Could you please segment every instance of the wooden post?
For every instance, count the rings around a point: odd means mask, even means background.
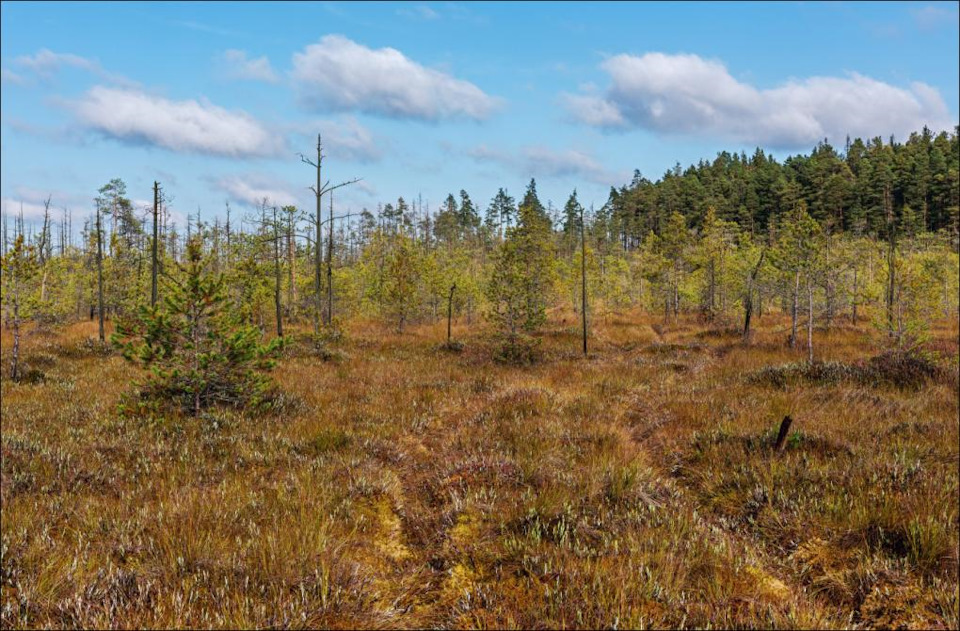
[[[793,419],[788,415],[784,417],[781,423],[775,446],[775,451],[779,452],[783,450]]]

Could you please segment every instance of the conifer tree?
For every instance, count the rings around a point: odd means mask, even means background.
[[[112,341],[120,349],[126,359],[150,369],[151,373],[141,392],[143,397],[171,401],[196,416],[205,408],[213,405],[254,406],[267,401],[273,384],[266,374],[274,365],[273,358],[282,345],[281,337],[262,345],[260,331],[255,327],[242,323],[226,294],[223,275],[207,272],[199,238],[194,237],[187,244],[185,264],[177,264],[179,278],[165,277],[166,289],[162,306],[155,307],[141,306],[135,318],[120,323]]]
[[[526,354],[521,348],[527,341],[521,336],[535,332],[546,322],[546,307],[551,297],[551,289],[554,273],[554,255],[548,219],[532,204],[522,204],[519,210],[519,222],[517,226],[508,230],[506,238],[496,252],[491,278],[487,290],[489,305],[488,316],[504,339],[504,351],[509,358],[517,349]]]

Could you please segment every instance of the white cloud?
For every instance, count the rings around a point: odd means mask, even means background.
[[[565,94],[563,98],[569,111],[580,121],[588,125],[600,127],[621,127],[627,125],[617,106],[598,96],[586,94],[585,95]]]
[[[94,86],[80,99],[70,104],[81,123],[110,137],[127,142],[141,142],[178,152],[237,157],[274,156],[285,149],[285,141],[245,112],[227,110],[204,100],[174,101],[135,90]]]
[[[305,146],[311,148],[303,154],[315,154],[316,133],[321,133],[324,151],[324,155],[338,161],[348,161],[366,163],[379,161],[383,155],[383,139],[377,137],[354,117],[350,115],[345,115],[332,119],[324,119],[292,125],[290,129],[304,138]]]
[[[256,207],[265,198],[271,203],[279,206],[292,205],[300,205],[297,196],[291,192],[292,187],[271,177],[258,174],[246,174],[222,177],[212,182],[216,188],[226,193],[231,200],[240,204]]]
[[[74,68],[89,72],[108,82],[132,87],[136,84],[123,76],[106,71],[99,62],[77,55],[69,53],[57,53],[45,48],[32,55],[25,55],[16,57],[13,62],[17,66],[33,73],[43,79],[50,79],[64,67]]]
[[[24,78],[12,71],[6,68],[2,68],[0,71],[0,80],[5,83],[20,84],[24,83]]]
[[[262,81],[270,83],[275,83],[279,81],[279,77],[272,67],[267,57],[263,56],[255,59],[248,58],[246,51],[235,49],[228,49],[218,57],[218,61],[225,76],[230,79]]]
[[[622,184],[630,176],[626,172],[620,173],[606,169],[599,161],[587,153],[573,149],[555,150],[539,145],[523,147],[517,156],[481,145],[467,150],[466,154],[479,162],[493,162],[534,177],[563,178],[578,177],[590,182],[605,186]]]
[[[312,109],[353,110],[395,117],[434,121],[451,118],[486,119],[496,110],[498,102],[475,85],[442,72],[422,66],[394,48],[370,49],[340,35],[327,35],[316,44],[309,45],[301,52],[294,54],[292,76],[298,85],[303,103]]]
[[[440,18],[440,14],[432,8],[430,6],[421,4],[414,6],[411,8],[402,8],[397,11],[397,15],[425,20],[435,20]]]
[[[29,201],[21,199],[16,199],[5,197],[0,200],[0,206],[10,219],[20,216],[21,209],[25,221],[31,221],[42,220],[44,215],[44,206],[42,201]],[[60,217],[61,211],[51,204],[50,213],[52,218],[57,219]]]
[[[912,14],[919,28],[928,31],[936,30],[943,26],[952,26],[955,30],[958,26],[958,13],[955,5],[950,8],[927,5],[921,8],[911,10]]]
[[[665,133],[712,134],[746,142],[783,147],[806,146],[827,137],[837,142],[845,137],[904,136],[927,125],[933,129],[949,129],[954,124],[945,102],[935,88],[923,83],[913,83],[907,90],[854,73],[844,77],[815,77],[799,80],[793,79],[775,88],[761,89],[733,78],[721,62],[702,58],[696,55],[649,53],[640,57],[622,54],[607,59],[600,66],[610,75],[611,84],[603,98],[590,95],[565,95],[569,112],[581,122],[598,127],[615,128],[639,127]]]

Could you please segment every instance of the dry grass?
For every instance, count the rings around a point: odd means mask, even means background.
[[[914,389],[831,380],[767,385],[749,375],[804,358],[783,346],[783,322],[765,316],[750,347],[731,334],[706,332],[692,320],[665,327],[638,314],[620,314],[597,324],[590,357],[580,358],[576,329],[556,318],[543,337],[543,362],[524,369],[494,362],[495,347],[484,335],[460,326],[454,335],[466,344],[460,354],[442,350],[445,326],[423,326],[400,337],[373,323],[353,323],[333,353],[291,352],[275,372],[285,396],[275,412],[264,417],[217,411],[202,417],[121,418],[116,411],[121,395],[138,375],[124,361],[85,342],[96,330],[82,322],[55,336],[29,336],[25,362],[40,375],[33,383],[2,382],[2,627],[519,627],[958,628],[958,417],[956,321],[934,332],[947,376]],[[879,353],[870,330],[846,327],[816,335],[821,360],[851,364]],[[786,413],[797,421],[784,453],[771,453],[777,424]]]

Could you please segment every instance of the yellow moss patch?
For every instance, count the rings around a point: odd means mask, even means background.
[[[755,588],[757,596],[767,599],[774,600],[782,600],[786,598],[790,595],[790,589],[781,581],[758,567],[752,566],[747,566],[745,572],[755,581]]]
[[[394,512],[389,500],[382,498],[376,504],[376,514],[381,528],[376,540],[376,547],[387,557],[394,561],[399,562],[411,558],[413,555],[403,541],[403,536],[400,518]]]

